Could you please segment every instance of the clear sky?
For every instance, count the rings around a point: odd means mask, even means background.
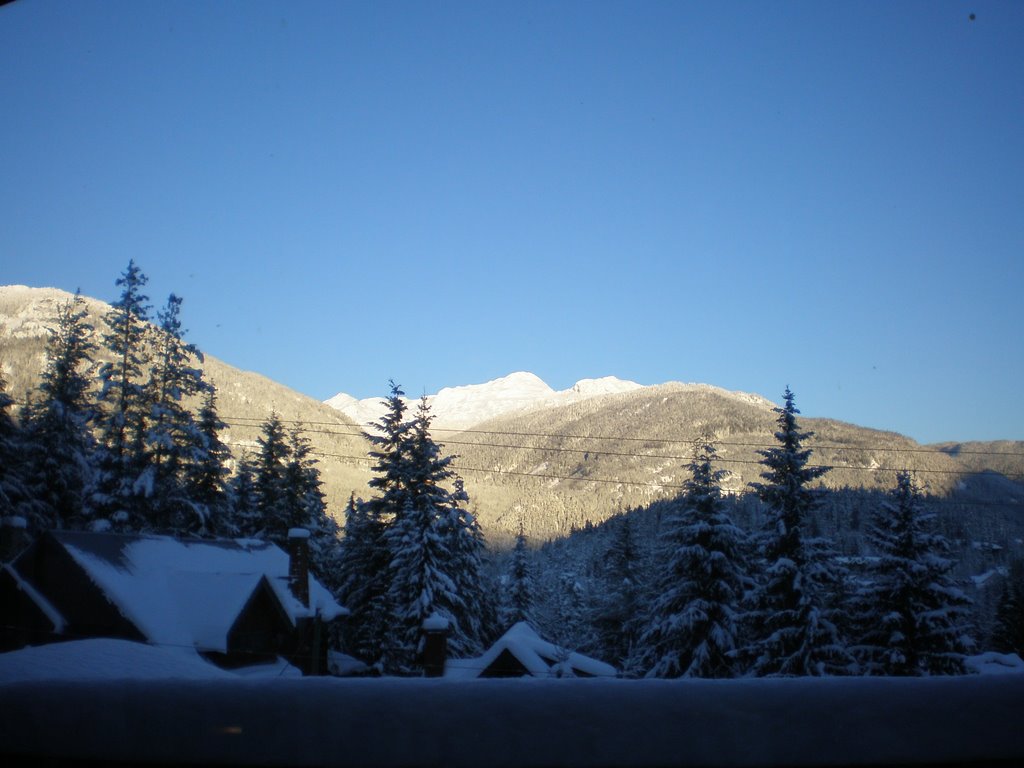
[[[1024,2],[300,2],[144,2],[20,0],[0,8],[0,283],[55,286],[111,301],[116,277],[133,257],[150,277],[149,293],[156,306],[172,291],[183,296],[188,338],[209,353],[323,400],[341,390],[357,397],[384,395],[392,377],[414,395],[529,369],[560,390],[581,378],[613,375],[647,384],[673,380],[704,382],[778,398],[789,383],[804,413],[907,433],[920,441],[1024,438]]]

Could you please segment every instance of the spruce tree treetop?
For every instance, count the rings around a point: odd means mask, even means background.
[[[788,385],[784,391],[784,407],[775,409],[779,428],[774,434],[780,445],[758,452],[764,457],[761,463],[767,468],[760,476],[767,482],[750,484],[758,495],[775,513],[776,534],[769,538],[767,556],[771,558],[784,557],[798,558],[802,556],[802,528],[807,516],[819,504],[820,492],[808,486],[811,482],[825,474],[829,468],[824,466],[806,466],[812,450],[803,448],[803,442],[813,436],[813,432],[799,430],[796,417],[800,412],[795,406],[794,396]]]
[[[147,490],[144,481],[149,458],[145,445],[146,427],[149,411],[142,375],[147,359],[145,339],[148,331],[148,297],[141,292],[148,279],[132,260],[115,284],[123,290],[105,317],[109,332],[101,338],[114,360],[101,366],[99,373],[101,384],[99,400],[107,405],[100,418],[103,448],[99,455],[99,471],[90,506],[94,527],[101,530],[112,526],[121,531],[141,530],[146,527],[144,498]]]
[[[391,381],[391,393],[385,400],[387,411],[374,426],[377,432],[367,432],[363,434],[374,447],[368,454],[375,463],[371,470],[376,474],[369,480],[369,486],[380,494],[369,500],[368,514],[388,520],[406,507],[412,462],[411,454],[413,435],[413,422],[406,418],[407,407],[404,399],[404,393],[399,385]]]
[[[867,672],[895,675],[964,674],[963,658],[973,647],[969,622],[969,599],[950,576],[954,563],[945,556],[950,548],[947,540],[931,530],[934,515],[923,509],[920,493],[909,473],[904,471],[897,474],[897,486],[875,515],[868,532],[869,540],[878,553],[873,584],[869,587],[867,604],[873,608],[874,618],[866,623],[868,630],[861,649],[866,658]]]
[[[649,677],[733,677],[739,672],[736,654],[739,643],[739,606],[749,585],[745,549],[746,537],[722,509],[720,482],[724,473],[714,468],[717,453],[709,435],[695,439],[689,477],[674,512],[666,519],[660,541],[661,576],[656,596],[651,607],[648,627],[641,639],[641,665]]]
[[[92,340],[93,328],[86,320],[87,314],[82,297],[76,293],[74,299],[58,307],[55,329],[51,330],[47,346],[47,362],[39,389],[41,397],[30,406],[27,428],[31,434],[30,446],[33,480],[46,517],[46,527],[74,527],[83,515],[85,490],[91,481],[94,444],[91,425],[96,415],[89,393],[91,382],[85,370],[96,347]]]
[[[756,639],[746,650],[754,656],[753,671],[760,676],[788,676],[846,674],[854,664],[837,626],[838,608],[831,599],[841,591],[842,573],[834,554],[823,541],[803,534],[820,500],[820,491],[808,485],[827,471],[828,467],[807,465],[811,452],[801,444],[814,433],[800,431],[793,393],[786,387],[783,408],[777,408],[779,429],[775,434],[779,446],[761,451],[764,483],[752,484],[767,508],[767,519],[762,541],[764,579],[755,592],[756,607],[749,615]]]

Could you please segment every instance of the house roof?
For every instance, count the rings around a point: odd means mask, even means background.
[[[613,666],[578,653],[570,651],[545,640],[526,622],[517,622],[481,656],[475,659],[452,660],[446,667],[445,677],[477,677],[489,667],[506,651],[516,658],[532,677],[551,677],[563,670],[594,677],[615,677],[617,673]]]
[[[58,634],[62,633],[66,626],[66,620],[53,604],[25,579],[9,564],[5,564],[0,567],[0,572],[12,580],[14,584],[39,610],[50,622],[53,626],[53,631]]]
[[[299,619],[318,615],[328,621],[347,612],[314,577],[309,577],[310,608],[297,601],[288,586],[289,556],[273,543],[257,540],[180,540],[164,536],[125,535],[85,532],[54,531],[50,533],[128,620],[153,643],[223,652],[227,650],[227,633],[264,576],[293,624]]]

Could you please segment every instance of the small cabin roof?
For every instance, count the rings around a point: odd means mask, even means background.
[[[288,586],[288,555],[271,542],[251,539],[221,540],[181,540],[166,536],[132,535],[86,532],[52,531],[51,535],[113,603],[151,642],[225,652],[228,632],[264,576],[293,625],[298,619],[318,615],[328,621],[347,612],[311,574],[309,578],[310,608],[295,598]]]

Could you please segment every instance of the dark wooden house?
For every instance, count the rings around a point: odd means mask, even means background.
[[[291,542],[292,556],[270,543],[252,540],[180,540],[164,536],[118,535],[105,533],[49,531],[0,569],[0,604],[4,618],[0,646],[5,651],[31,644],[98,637],[129,639],[172,648],[192,648],[222,667],[240,667],[284,657],[306,674],[323,674],[327,668],[326,624],[346,612],[308,571],[308,556],[301,530]]]

